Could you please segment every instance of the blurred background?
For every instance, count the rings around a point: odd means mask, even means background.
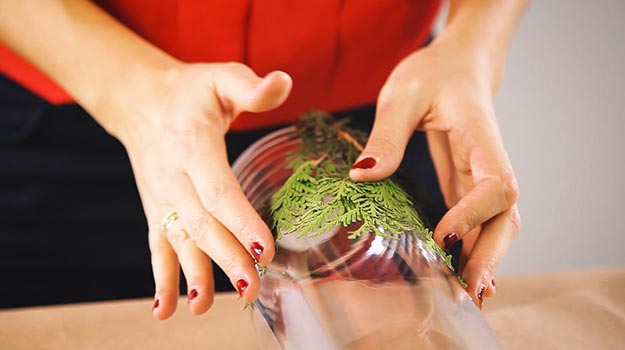
[[[494,102],[504,141],[518,179],[521,191],[519,206],[523,222],[522,230],[498,270],[498,274],[512,274],[583,268],[625,267],[625,211],[623,207],[625,158],[625,0],[584,1],[580,0],[540,1],[533,0],[516,33],[510,49],[506,76]]]

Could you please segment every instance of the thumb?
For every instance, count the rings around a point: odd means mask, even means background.
[[[250,68],[242,64],[234,63],[228,65],[225,69],[217,71],[214,76],[215,92],[224,107],[235,116],[245,111],[258,113],[268,111],[276,108],[284,102],[290,93],[292,86],[292,79],[287,73],[280,71],[274,71],[268,74],[263,78],[258,77]]]
[[[349,173],[351,179],[357,182],[368,181],[378,181],[390,176],[396,171],[402,160],[406,146],[415,128],[414,123],[407,113],[400,113],[392,108],[384,108],[383,105],[389,106],[394,104],[379,104],[376,112],[376,116],[371,134],[364,149],[352,167]]]

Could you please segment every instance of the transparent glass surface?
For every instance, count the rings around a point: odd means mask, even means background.
[[[455,276],[434,251],[427,247],[424,236],[420,233],[402,235],[399,241],[365,233],[357,239],[349,239],[347,232],[359,227],[356,223],[349,227],[336,227],[313,238],[286,235],[277,242],[277,254],[261,280],[260,296],[250,310],[261,349],[295,349],[299,350],[356,349],[501,349],[488,325]],[[233,165],[233,170],[246,194],[257,210],[261,211],[272,194],[279,189],[292,172],[286,168],[288,154],[299,146],[299,142],[294,136],[294,128],[284,128],[265,137],[248,148]]]

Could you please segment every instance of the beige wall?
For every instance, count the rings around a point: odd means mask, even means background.
[[[533,0],[512,43],[506,76],[495,103],[505,144],[516,172],[521,189],[520,209],[523,220],[522,232],[513,244],[498,271],[502,274],[598,267],[625,267],[625,9],[625,0]]]

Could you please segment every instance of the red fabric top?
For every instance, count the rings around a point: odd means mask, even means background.
[[[249,65],[258,75],[263,76],[273,70],[283,70],[292,76],[294,83],[292,92],[285,104],[275,111],[254,115],[246,113],[234,122],[232,129],[249,129],[292,121],[298,114],[313,108],[334,111],[347,109],[374,103],[382,86],[392,69],[402,58],[422,45],[430,34],[432,23],[439,9],[440,0],[317,0],[313,1],[271,0],[256,1],[250,0],[209,1],[187,0],[97,0],[100,6],[119,20],[152,43],[179,59],[188,62],[215,62],[238,61]],[[0,72],[11,78],[52,103],[57,104],[73,102],[72,98],[41,72],[0,44]]]

